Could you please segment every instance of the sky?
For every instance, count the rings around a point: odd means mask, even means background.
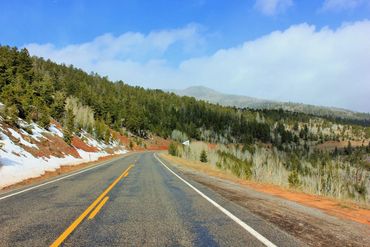
[[[124,0],[118,1],[70,0],[19,0],[15,1],[0,1],[0,44],[27,48],[30,54],[50,59],[58,63],[71,64],[88,72],[96,72],[114,81],[121,80],[131,85],[139,85],[147,88],[182,89],[190,86],[201,85],[226,93],[244,95],[265,99],[339,107],[364,112],[370,112],[370,0],[205,0]]]

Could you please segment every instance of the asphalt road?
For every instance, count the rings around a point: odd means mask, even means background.
[[[301,242],[243,208],[216,194],[205,187],[185,177],[171,165],[160,161],[150,152],[133,154],[78,174],[14,195],[15,191],[0,195],[0,246],[70,246],[266,246],[302,246]]]

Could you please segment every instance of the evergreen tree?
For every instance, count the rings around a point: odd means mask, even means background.
[[[208,161],[208,159],[206,151],[203,149],[200,155],[200,161],[204,163],[207,163]]]
[[[74,131],[75,129],[75,125],[74,121],[75,117],[71,108],[68,108],[66,112],[65,121],[64,136],[64,140],[67,144],[71,145],[72,140]]]
[[[133,150],[134,145],[132,141],[133,140],[130,140],[129,145],[130,150]]]
[[[10,105],[12,106],[6,106],[4,110],[3,116],[5,120],[8,124],[13,126],[17,126],[18,114],[18,110],[16,106],[14,105]]]
[[[51,116],[57,120],[62,120],[64,113],[66,97],[65,93],[60,91],[57,91],[53,96],[53,102],[51,105]]]
[[[104,142],[107,144],[109,144],[111,139],[111,134],[109,128],[107,127],[105,131]]]
[[[350,141],[349,140],[347,146],[345,150],[347,155],[351,155],[353,150],[352,151],[352,146]]]

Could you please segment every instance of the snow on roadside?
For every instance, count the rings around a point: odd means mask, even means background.
[[[26,179],[41,176],[47,171],[54,171],[64,165],[75,165],[91,161],[96,161],[101,157],[109,155],[109,153],[105,152],[102,147],[115,147],[112,145],[103,144],[89,137],[89,143],[96,144],[97,148],[102,151],[96,152],[87,152],[76,148],[81,158],[76,158],[70,155],[66,155],[61,158],[53,156],[49,158],[45,157],[36,157],[12,141],[5,133],[0,123],[0,189],[5,187],[22,181]],[[33,123],[34,124],[26,125],[32,129],[32,135],[23,130],[20,130],[22,135],[13,129],[7,127],[7,131],[22,144],[30,148],[38,148],[36,144],[33,144],[25,140],[22,136],[28,136],[36,140],[40,140],[46,137],[42,133],[51,133],[62,138],[62,132],[55,126],[51,125],[49,130],[44,129]],[[128,152],[122,148],[114,154],[120,154]]]

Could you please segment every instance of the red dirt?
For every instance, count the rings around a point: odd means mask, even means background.
[[[170,143],[170,140],[167,140],[157,136],[153,136],[151,139],[146,142],[147,148],[147,150],[168,150],[168,147]]]
[[[65,157],[65,153],[66,154],[70,155],[76,158],[81,158],[79,154],[76,149],[70,146],[66,143],[65,143],[63,139],[58,136],[52,135],[48,133],[44,133],[45,138],[42,139],[42,141],[36,144],[39,148],[38,150],[33,149],[29,150],[25,149],[31,153],[35,153],[37,157],[48,157],[52,156],[61,157]]]
[[[122,144],[127,145],[128,145],[130,141],[128,137],[125,136],[120,134],[119,132],[112,130],[111,133],[113,137],[121,142]]]
[[[62,127],[60,123],[53,119],[51,119],[50,124],[54,124],[56,127],[57,128],[58,128],[61,132],[63,128]]]
[[[53,135],[48,133],[43,133],[43,137],[38,140],[33,139],[29,136],[25,135],[18,129],[7,125],[3,123],[3,131],[12,141],[20,146],[35,157],[49,157],[53,156],[58,157],[63,157],[67,154],[69,154],[76,158],[81,158],[76,150],[72,147],[66,144],[63,139],[58,136]],[[11,128],[19,134],[25,140],[32,144],[35,144],[38,148],[31,147],[21,144],[18,139],[13,136],[7,128]]]
[[[211,150],[212,150],[216,149],[217,145],[218,144],[214,144],[210,143],[208,145],[208,149]]]
[[[99,151],[98,148],[94,147],[88,145],[79,138],[80,137],[74,136],[72,140],[72,144],[75,148],[80,149],[87,152],[97,152]]]

